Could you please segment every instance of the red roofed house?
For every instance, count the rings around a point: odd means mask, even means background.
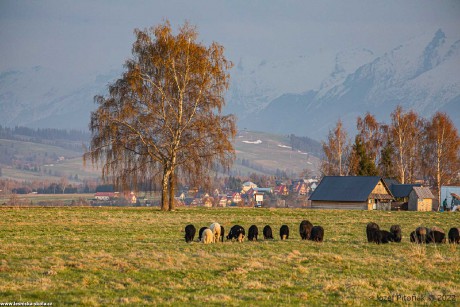
[[[282,195],[284,196],[289,195],[289,190],[287,186],[283,184],[281,185],[280,185],[276,187],[275,186],[274,193],[277,195]]]

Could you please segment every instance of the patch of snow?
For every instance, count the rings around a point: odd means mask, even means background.
[[[292,147],[284,145],[280,145],[279,143],[278,147],[292,149]]]
[[[261,140],[257,140],[255,141],[242,141],[243,143],[252,144],[260,144],[263,142]]]

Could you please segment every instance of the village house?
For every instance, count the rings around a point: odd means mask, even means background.
[[[95,199],[99,201],[108,201],[116,197],[116,194],[113,192],[96,192],[94,196]]]
[[[325,176],[310,197],[311,207],[319,209],[349,209],[372,210],[391,210],[391,203],[394,199],[390,191],[380,176]]]
[[[129,203],[134,204],[137,202],[137,198],[134,192],[130,191],[132,192],[126,192],[124,193],[124,197]]]
[[[307,195],[308,191],[308,187],[306,183],[302,181],[296,181],[298,182],[293,182],[295,183],[291,186],[291,190],[294,194],[301,195]]]
[[[242,202],[242,198],[241,193],[237,192],[234,192],[231,196],[231,203],[234,204],[238,205],[239,204]]]
[[[211,198],[207,193],[206,195],[208,196],[203,197],[202,201],[202,205],[205,207],[213,207],[214,200],[212,196]]]
[[[221,207],[226,207],[227,205],[227,197],[225,194],[224,196],[220,195],[219,197],[219,201],[218,206]]]
[[[245,194],[248,190],[257,188],[258,187],[255,183],[247,181],[249,182],[243,182],[241,193]]]
[[[432,211],[433,207],[433,199],[435,198],[429,189],[430,188],[424,187],[413,187],[412,191],[410,192],[408,206],[408,210],[411,211]]]
[[[274,190],[274,194],[277,195],[281,196],[285,196],[289,195],[289,190],[287,186],[288,185],[282,184],[277,186],[276,186]]]

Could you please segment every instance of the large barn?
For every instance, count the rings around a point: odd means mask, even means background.
[[[375,176],[325,176],[310,197],[311,207],[319,209],[347,209],[370,210],[391,210],[391,202],[395,200],[389,189],[381,177]]]

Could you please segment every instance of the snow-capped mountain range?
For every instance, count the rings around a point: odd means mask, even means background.
[[[460,38],[450,38],[440,29],[434,34],[424,35],[408,41],[380,56],[367,49],[348,50],[335,54],[326,52],[313,56],[303,56],[275,61],[240,57],[231,72],[231,84],[227,96],[226,111],[235,113],[239,120],[239,127],[277,133],[303,135],[321,140],[340,118],[352,133],[358,116],[368,111],[376,115],[378,119],[387,122],[390,114],[399,103],[405,109],[415,109],[421,116],[428,117],[438,110],[447,112],[460,129]],[[94,95],[106,93],[108,84],[120,76],[122,70],[106,72],[96,75],[70,79],[66,74],[46,67],[37,67],[0,72],[0,123],[4,126],[20,126],[77,129],[87,130],[91,112],[95,107],[93,100]]]
[[[446,112],[460,129],[460,49],[460,40],[449,39],[441,29],[433,35],[419,37],[399,46],[361,66],[349,74],[339,74],[340,69],[336,69],[318,90],[312,90],[299,94],[284,94],[270,102],[266,107],[255,115],[245,124],[248,128],[280,133],[293,132],[298,135],[307,135],[319,139],[323,138],[340,117],[351,134],[355,129],[356,117],[364,115],[368,110],[380,120],[388,123],[390,114],[400,104],[405,110],[412,109],[422,116],[428,118],[437,111]]]

